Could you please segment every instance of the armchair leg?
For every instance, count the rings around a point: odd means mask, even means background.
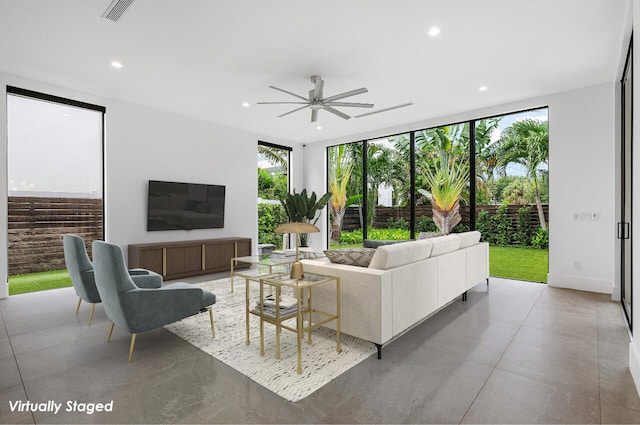
[[[110,338],[111,338],[114,327],[114,323],[112,322],[109,329],[108,337],[107,341],[108,343],[110,342]]]
[[[96,304],[94,302],[91,307],[89,318],[89,319],[88,325],[90,326],[91,325],[94,313],[95,307]]]
[[[76,315],[78,315],[79,309],[81,304],[82,298],[79,297],[76,310]]]
[[[137,334],[133,333],[132,336],[129,355],[128,362],[131,363],[134,349],[135,345],[136,337]]]
[[[210,317],[211,326],[212,332],[212,337],[215,338],[215,332],[214,321],[213,316],[212,309],[210,306],[208,309]]]

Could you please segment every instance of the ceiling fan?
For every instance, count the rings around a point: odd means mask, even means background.
[[[280,115],[277,117],[282,117],[307,108],[311,108],[311,122],[316,122],[319,110],[323,109],[346,120],[352,117],[335,108],[336,107],[346,107],[373,108],[374,104],[368,103],[344,102],[339,100],[349,97],[369,92],[365,87],[342,93],[324,98],[323,93],[324,82],[321,77],[314,74],[311,78],[311,82],[315,84],[314,89],[310,90],[308,98],[274,86],[268,86],[271,88],[288,94],[301,100],[302,101],[276,102],[257,102],[257,104],[293,104],[304,105]]]

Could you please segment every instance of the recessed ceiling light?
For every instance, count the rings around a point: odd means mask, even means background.
[[[440,29],[437,27],[433,27],[429,29],[428,34],[428,35],[433,37],[439,35],[440,33]]]
[[[480,86],[478,90],[482,92],[487,90],[489,88],[486,86]]]
[[[119,69],[123,67],[122,63],[121,63],[117,61],[112,61],[111,64],[114,68],[118,68]]]
[[[248,108],[250,105],[250,103],[248,102],[243,102],[242,105],[243,107]]]
[[[318,129],[316,130],[322,130],[322,126],[317,125],[319,126],[315,127]]]

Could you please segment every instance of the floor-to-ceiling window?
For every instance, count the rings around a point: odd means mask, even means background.
[[[414,132],[415,158],[415,167],[416,231],[420,238],[420,233],[429,235],[465,231],[470,229],[470,216],[469,212],[470,198],[470,180],[469,123],[461,123],[422,130]]]
[[[391,137],[367,141],[366,148],[367,191],[366,195],[367,240],[381,240],[410,239],[411,205],[411,169],[410,164],[411,152],[408,134],[402,134]]]
[[[340,221],[332,219],[331,246],[361,245],[363,239],[403,240],[477,229],[483,231],[483,239],[491,244],[492,255],[491,274],[495,276],[545,282],[548,270],[548,199],[549,185],[548,162],[548,114],[547,107],[492,117],[452,124],[327,148],[329,174],[328,191],[347,186],[336,185],[332,172],[338,153],[352,145],[359,154],[348,157],[354,171],[359,167],[363,174],[355,187],[339,199],[362,194],[362,228],[354,229],[338,226]]]
[[[493,276],[543,282],[547,282],[548,264],[549,155],[548,108],[540,108],[487,118],[475,121],[475,151],[476,183],[475,192],[476,228],[483,233],[483,239],[491,244],[491,272]]]
[[[282,249],[288,242],[287,236],[275,233],[275,227],[287,221],[287,216],[284,208],[281,204],[280,199],[285,197],[289,191],[290,160],[291,148],[259,141],[257,152],[258,204],[258,242],[260,250],[277,249]]]
[[[365,223],[365,204],[364,189],[365,163],[363,159],[364,142],[357,142],[327,147],[328,189],[333,195],[329,202],[329,245],[333,247],[338,246],[362,246],[364,237],[367,230]]]
[[[13,87],[7,87],[8,150],[7,154],[8,194],[8,265],[10,294],[67,286],[71,284],[65,269],[61,235],[73,232],[84,239],[90,253],[91,241],[103,238],[103,128],[105,108],[97,106]]]

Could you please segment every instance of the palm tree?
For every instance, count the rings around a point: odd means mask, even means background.
[[[288,153],[286,150],[266,145],[258,144],[258,156],[261,156],[272,164],[277,167],[281,167],[283,170],[287,170],[288,164]]]
[[[546,220],[543,211],[539,188],[538,167],[543,164],[548,164],[548,122],[531,119],[525,119],[514,123],[503,131],[500,139],[495,144],[495,153],[498,160],[497,168],[503,171],[510,162],[520,164],[527,169],[527,177],[533,188],[540,225],[543,230],[547,230]]]
[[[476,200],[479,204],[481,199],[485,202],[489,201],[496,202],[494,175],[494,170],[497,164],[497,159],[495,155],[495,151],[490,147],[491,143],[491,136],[494,131],[497,130],[502,117],[495,117],[476,121],[475,128],[476,175]]]
[[[347,197],[347,189],[352,172],[354,168],[354,161],[350,151],[346,145],[338,145],[328,149],[329,181],[329,187],[332,195],[330,204],[331,220],[331,232],[330,237],[332,241],[336,242],[340,240],[342,223],[346,208],[362,196],[360,195]]]
[[[378,203],[378,189],[383,184],[389,184],[393,185],[393,174],[394,170],[393,163],[393,152],[389,147],[384,144],[372,142],[368,144],[367,155],[367,198],[368,202],[367,215],[368,226],[370,226],[374,220]],[[395,187],[394,188],[394,194],[396,194]]]
[[[425,163],[422,168],[424,179],[428,188],[430,188],[430,192],[419,188],[419,192],[429,198],[431,201],[434,222],[443,234],[449,234],[454,227],[462,220],[460,213],[460,201],[462,193],[469,181],[469,166],[467,160],[444,152],[437,159],[433,158]]]

